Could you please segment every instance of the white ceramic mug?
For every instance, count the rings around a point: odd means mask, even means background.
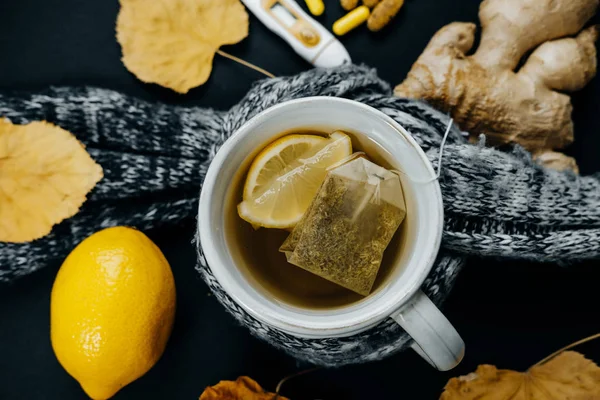
[[[252,118],[228,139],[217,153],[207,172],[199,201],[200,239],[206,261],[215,277],[227,294],[248,313],[263,323],[298,337],[315,338],[326,338],[352,335],[370,328],[387,318],[393,318],[414,340],[413,348],[427,361],[439,370],[449,370],[460,362],[464,354],[464,343],[452,325],[420,289],[434,262],[440,246],[443,223],[443,212],[441,192],[432,167],[422,150],[408,133],[392,119],[375,109],[355,101],[331,97],[312,97],[287,102],[274,106]],[[225,235],[225,205],[231,184],[242,166],[246,164],[265,146],[287,131],[314,129],[325,132],[339,130],[351,132],[354,141],[366,150],[375,143],[386,162],[404,173],[401,177],[407,211],[404,232],[408,237],[397,260],[398,265],[378,289],[361,301],[331,310],[309,310],[281,303],[253,285],[237,267],[229,251]]]

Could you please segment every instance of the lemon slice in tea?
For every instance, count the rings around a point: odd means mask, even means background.
[[[352,152],[351,138],[341,132],[335,132],[326,138],[315,135],[289,135],[277,140],[265,148],[254,160],[247,177],[244,188],[243,200],[238,206],[238,212],[241,218],[249,222],[256,227],[261,227],[285,229],[292,228],[300,220],[316,194],[325,177],[330,166],[350,156]]]
[[[258,154],[252,163],[247,176],[243,194],[244,200],[251,198],[253,194],[263,191],[264,187],[283,174],[297,160],[308,157],[312,155],[325,146],[328,142],[327,138],[316,135],[310,135],[292,134],[281,138],[270,144]]]

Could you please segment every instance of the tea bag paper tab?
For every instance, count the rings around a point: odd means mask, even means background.
[[[361,157],[353,160],[330,171],[305,215],[281,247],[280,251],[285,252],[288,262],[360,294],[365,296],[369,294],[377,275],[386,248],[406,215],[406,210],[399,176]]]

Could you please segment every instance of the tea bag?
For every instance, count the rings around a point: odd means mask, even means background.
[[[400,179],[397,174],[379,166],[361,156],[329,171],[326,178],[306,213],[280,248],[286,255],[288,262],[360,294],[365,296],[370,293],[381,263],[384,251],[406,215],[406,211]]]

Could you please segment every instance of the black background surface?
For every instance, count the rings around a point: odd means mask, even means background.
[[[283,394],[294,399],[369,399],[382,398],[437,399],[446,381],[453,376],[470,372],[481,362],[513,369],[524,369],[565,344],[600,331],[599,262],[563,266],[473,259],[462,273],[445,309],[445,313],[462,335],[467,345],[466,358],[456,370],[446,373],[436,372],[410,351],[379,362],[330,370],[323,370],[301,377],[285,386]],[[260,75],[217,55],[211,79],[204,85],[182,96],[156,86],[143,84],[127,71],[120,62],[120,49],[113,35],[118,6],[117,0],[0,0],[0,89],[41,89],[51,85],[92,85],[114,89],[151,100],[226,109],[238,101]],[[252,337],[223,310],[194,271],[195,255],[192,245],[193,221],[181,226],[149,232],[171,263],[177,284],[178,306],[174,330],[164,355],[150,372],[118,393],[116,399],[193,399],[198,397],[206,386],[242,375],[250,375],[268,389],[273,389],[281,377],[304,368],[294,360]],[[52,351],[49,338],[49,296],[58,265],[51,266],[0,290],[0,399],[77,399],[85,397],[77,382],[62,369]],[[393,84],[401,81],[434,32],[445,24],[455,20],[477,22],[478,0],[408,0],[399,16],[388,29],[375,35],[361,28],[342,39],[356,63],[365,63],[377,68],[381,77]],[[567,151],[577,157],[583,175],[600,171],[600,79],[595,79],[589,86],[574,96],[576,141]],[[279,75],[295,74],[310,67],[285,44],[251,16],[250,36],[240,44],[224,49]],[[326,0],[327,12],[319,20],[329,27],[342,13],[337,0]],[[591,343],[579,349],[600,363],[600,343]]]

